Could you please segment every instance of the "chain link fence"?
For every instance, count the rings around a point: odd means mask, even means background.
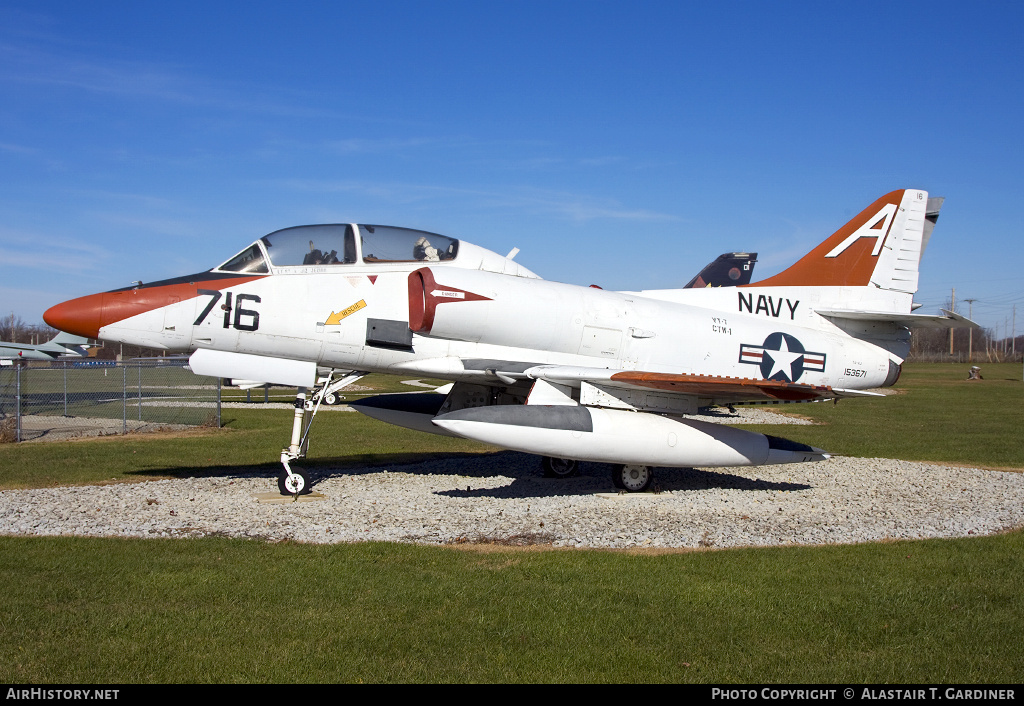
[[[198,426],[221,426],[221,388],[219,379],[194,375],[187,366],[187,358],[120,361],[68,360],[37,364],[0,366],[0,441],[56,440],[79,437]]]

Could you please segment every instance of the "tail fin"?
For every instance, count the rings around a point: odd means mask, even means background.
[[[924,226],[921,250],[921,255],[923,255],[929,241],[930,237],[938,218],[941,207],[944,201],[944,197],[931,197],[927,199],[926,221]]]
[[[85,346],[89,343],[89,339],[62,331],[60,331],[53,339],[40,346],[40,350],[62,354],[69,353],[85,354]]]
[[[717,259],[710,263],[683,288],[696,288],[730,286],[739,286],[749,283],[752,275],[754,266],[757,261],[757,253],[747,253],[736,252],[721,254]]]
[[[752,286],[869,286],[906,293],[915,293],[918,286],[918,266],[921,255],[927,214],[931,225],[937,217],[941,200],[928,198],[928,192],[908,189],[894,191],[880,198],[787,270]]]

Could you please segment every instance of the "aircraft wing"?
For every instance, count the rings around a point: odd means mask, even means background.
[[[880,393],[772,380],[587,367],[530,363],[521,361],[461,359],[451,357],[420,361],[392,366],[403,371],[413,371],[449,379],[475,373],[485,379],[510,385],[538,380],[556,387],[581,390],[581,403],[587,405],[594,399],[594,388],[619,398],[632,391],[656,393],[662,399],[654,408],[666,412],[702,406],[765,402],[801,402],[854,397],[878,397]],[[544,392],[544,386],[534,386],[528,404],[575,404],[556,390]],[[626,403],[627,408],[652,409],[646,400],[637,405]],[[596,405],[615,402],[598,394]]]
[[[615,391],[655,391],[666,396],[657,406],[672,408],[671,397],[679,398],[680,403],[688,399],[693,406],[724,405],[748,402],[803,402],[852,397],[868,397],[883,396],[878,393],[772,380],[715,376],[590,368],[570,366],[536,366],[525,371],[526,376],[553,384],[582,389],[584,385],[589,385],[613,396],[621,398]]]

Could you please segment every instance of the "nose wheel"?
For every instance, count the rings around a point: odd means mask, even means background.
[[[642,492],[648,489],[653,479],[653,471],[650,466],[631,464],[613,466],[612,479],[615,488],[629,492]]]
[[[282,495],[289,495],[296,496],[309,493],[310,483],[309,476],[305,471],[297,469],[291,469],[291,472],[282,472],[278,477],[278,483],[279,489]]]

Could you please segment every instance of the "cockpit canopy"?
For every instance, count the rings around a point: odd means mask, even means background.
[[[361,260],[365,263],[402,263],[454,261],[458,253],[459,240],[429,232],[390,226],[337,224],[301,226],[283,229],[265,236],[217,268],[222,271],[257,274],[268,274],[270,269],[353,264]]]

